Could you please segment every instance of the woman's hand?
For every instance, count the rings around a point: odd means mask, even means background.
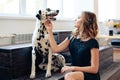
[[[52,32],[52,22],[48,19],[44,24],[49,34],[50,33]]]
[[[74,67],[70,66],[65,66],[61,69],[61,73],[72,71],[74,71]]]

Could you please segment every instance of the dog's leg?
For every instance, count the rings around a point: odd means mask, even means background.
[[[52,59],[54,67],[55,65],[57,69],[58,67],[59,69],[59,70],[63,67],[65,66],[65,60],[64,56],[60,55],[62,54],[54,53],[53,55],[53,59]],[[56,70],[55,68],[54,71]]]
[[[52,58],[52,52],[51,48],[49,48],[48,61],[47,69],[46,76],[46,77],[50,77],[51,75],[51,70]]]
[[[35,78],[35,73],[36,73],[35,69],[35,65],[36,55],[35,50],[35,46],[37,46],[37,39],[39,34],[38,30],[39,26],[39,22],[37,20],[36,25],[35,30],[34,30],[32,38],[32,62],[31,71],[30,78]]]
[[[35,64],[36,56],[35,51],[33,46],[32,53],[32,64],[30,77],[31,79],[35,78]]]

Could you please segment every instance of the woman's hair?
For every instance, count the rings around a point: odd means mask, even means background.
[[[83,28],[82,36],[80,36],[84,38],[87,37],[95,38],[97,36],[98,30],[97,19],[95,14],[91,12],[85,11],[83,13],[82,11],[81,19],[82,17],[82,22],[80,26],[84,27]],[[76,36],[79,34],[79,30],[77,29],[76,28],[74,32],[73,30],[73,35]]]

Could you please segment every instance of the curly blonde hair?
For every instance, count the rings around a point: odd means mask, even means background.
[[[82,22],[80,26],[83,26],[83,30],[82,35],[83,39],[85,37],[95,38],[97,36],[98,32],[98,28],[96,15],[94,13],[86,11],[82,12],[82,14],[81,19],[82,17]],[[75,28],[75,31],[74,29],[72,33],[75,38],[78,34],[79,36],[79,32],[78,28]]]

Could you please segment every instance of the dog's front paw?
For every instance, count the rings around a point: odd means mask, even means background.
[[[35,78],[35,74],[31,74],[30,77],[30,79],[34,79]]]
[[[51,73],[46,73],[46,76],[44,77],[48,78],[51,77]]]

